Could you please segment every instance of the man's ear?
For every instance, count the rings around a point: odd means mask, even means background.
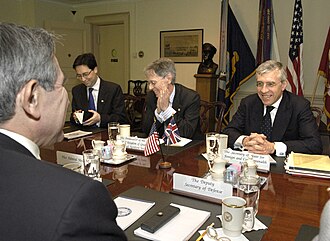
[[[40,119],[41,114],[40,105],[40,86],[37,80],[31,80],[27,83],[26,83],[22,89],[19,94],[20,98],[20,104],[25,113],[29,116],[34,119]]]

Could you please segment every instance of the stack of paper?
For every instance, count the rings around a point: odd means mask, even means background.
[[[183,240],[188,240],[210,216],[210,212],[205,211],[187,207],[176,204],[170,203],[174,206],[180,208],[180,213],[175,217],[154,233],[152,233],[145,231],[140,228],[134,230],[134,234],[143,238],[151,240],[165,241],[166,240],[174,240],[178,241]]]
[[[287,173],[291,174],[311,176],[319,177],[324,178],[330,178],[330,160],[329,156],[323,155],[311,155],[309,154],[293,153],[294,152],[290,153],[286,161],[285,168]]]

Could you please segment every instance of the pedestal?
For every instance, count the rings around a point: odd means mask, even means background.
[[[195,74],[194,76],[196,79],[196,90],[199,94],[201,98],[201,100],[207,101],[209,102],[216,101],[217,91],[217,83],[218,75],[208,74]]]

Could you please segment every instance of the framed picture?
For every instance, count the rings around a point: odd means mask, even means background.
[[[160,57],[166,57],[171,59],[177,63],[198,63],[202,62],[202,55],[203,33],[203,29],[192,29],[190,30],[184,30],[162,31],[160,33]]]

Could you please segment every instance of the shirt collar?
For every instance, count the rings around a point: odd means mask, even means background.
[[[100,85],[100,79],[98,76],[97,80],[93,86],[89,88],[93,88],[93,90],[98,91],[99,91]]]
[[[4,129],[0,129],[0,133],[1,133],[9,137],[19,143],[31,152],[37,159],[41,159],[40,156],[40,152],[39,148],[34,142],[27,138],[21,135],[11,131]]]

